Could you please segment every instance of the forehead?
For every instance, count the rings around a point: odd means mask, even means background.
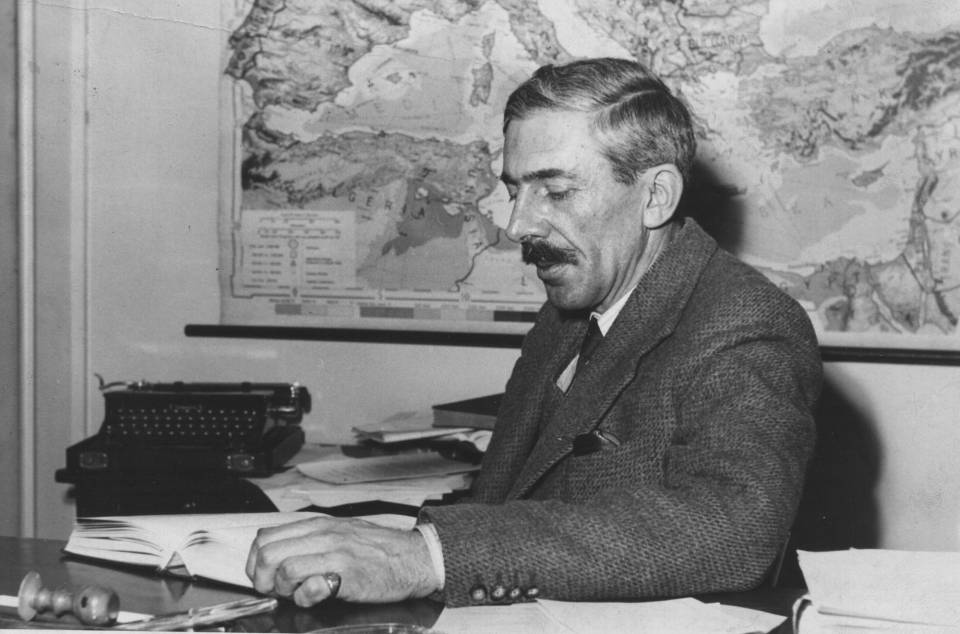
[[[590,113],[562,111],[541,111],[532,112],[522,119],[513,119],[506,129],[504,144],[504,176],[512,180],[522,180],[527,175],[552,170],[577,173],[588,166],[594,166],[604,160],[599,146],[593,135],[591,124],[593,117]]]

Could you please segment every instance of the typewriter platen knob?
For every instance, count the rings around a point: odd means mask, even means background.
[[[269,412],[271,416],[280,421],[287,423],[298,423],[302,420],[303,414],[310,411],[311,407],[310,395],[307,388],[295,382],[274,390],[275,400],[269,407]]]

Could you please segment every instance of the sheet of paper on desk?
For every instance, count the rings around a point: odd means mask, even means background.
[[[737,613],[728,612],[721,606],[703,603],[691,597],[671,600],[629,603],[613,602],[568,602],[548,600],[504,606],[483,606],[444,609],[433,628],[445,634],[481,634],[499,632],[528,632],[590,634],[601,632],[647,632],[661,634],[686,634],[690,632],[701,634],[744,634],[750,632],[768,632],[784,621],[784,617],[751,610]]]
[[[363,458],[338,458],[300,464],[296,467],[301,473],[317,480],[334,484],[353,484],[367,482],[398,480],[431,476],[441,476],[478,470],[479,465],[448,459],[436,453],[428,452],[418,452]]]
[[[604,632],[655,632],[663,634],[696,632],[700,634],[742,634],[756,632],[766,632],[778,626],[786,618],[753,610],[735,613],[726,610],[725,606],[704,603],[692,597],[668,600],[640,602],[571,602],[540,600],[539,604],[552,618],[577,633]]]
[[[501,634],[507,632],[513,632],[527,634],[574,634],[574,631],[559,623],[543,610],[537,602],[494,606],[474,606],[455,608],[445,608],[430,630],[442,634]]]

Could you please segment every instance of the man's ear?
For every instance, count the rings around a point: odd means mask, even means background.
[[[675,164],[663,164],[647,169],[641,178],[645,189],[645,203],[643,213],[643,223],[646,228],[653,229],[660,227],[670,221],[679,204],[683,189],[683,179]]]

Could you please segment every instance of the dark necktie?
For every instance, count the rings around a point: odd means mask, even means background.
[[[578,370],[584,368],[589,361],[592,355],[603,339],[603,335],[600,329],[596,318],[590,318],[589,325],[586,334],[581,346],[579,358],[577,364]]]

